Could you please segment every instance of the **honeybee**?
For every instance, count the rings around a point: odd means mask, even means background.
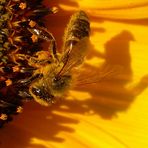
[[[33,98],[36,102],[40,103],[41,105],[48,106],[53,103],[59,98],[65,94],[72,86],[73,83],[75,79],[74,74],[74,70],[78,68],[83,62],[86,54],[87,52],[87,44],[89,39],[90,29],[90,23],[88,17],[84,11],[79,11],[77,12],[71,16],[70,20],[65,30],[63,48],[62,47],[62,52],[60,54],[56,49],[56,45],[54,37],[46,30],[31,30],[29,31],[33,33],[39,38],[45,39],[45,40],[50,42],[49,50],[47,51],[40,51],[36,53],[36,57],[30,57],[28,60],[29,65],[36,68],[33,73],[31,78],[20,80],[19,83],[20,83],[27,86],[29,85],[28,92]],[[19,92],[20,95],[25,97],[24,92]],[[45,36],[42,35],[44,34]]]

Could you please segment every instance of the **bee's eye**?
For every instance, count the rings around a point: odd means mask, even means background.
[[[45,103],[50,103],[48,104],[52,103],[52,102],[54,98],[54,97],[48,90],[48,93],[45,89],[41,88],[36,88],[34,87],[31,89],[33,94],[35,95],[33,96],[36,101],[40,103],[41,100],[47,102]]]
[[[42,94],[41,90],[37,88],[32,88],[33,95],[34,94],[37,96],[41,96]]]

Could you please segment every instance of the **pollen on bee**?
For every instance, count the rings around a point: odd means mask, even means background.
[[[7,86],[8,86],[12,85],[12,81],[9,79],[8,79],[5,81],[6,85]]]
[[[23,11],[27,6],[27,4],[25,3],[20,3],[19,8],[21,8]]]

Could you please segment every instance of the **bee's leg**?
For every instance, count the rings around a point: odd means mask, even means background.
[[[37,69],[32,67],[24,68],[26,67],[21,67],[20,72],[23,73],[33,73],[35,69],[36,70]]]
[[[54,37],[53,36],[46,28],[42,27],[36,25],[34,28],[27,28],[27,30],[31,33],[33,33],[31,34],[35,36],[39,39],[43,39],[41,40],[47,41],[54,40]]]
[[[27,86],[28,85],[33,81],[36,79],[43,77],[43,75],[41,74],[37,74],[28,78],[17,81],[16,84],[19,85]]]
[[[48,48],[49,51],[54,59],[56,59],[56,61],[59,61],[57,54],[57,48],[56,41],[53,35],[51,34],[53,33],[48,32],[49,38],[48,36],[49,40],[47,40],[51,43],[50,44]]]
[[[31,37],[33,41],[33,42],[38,41],[38,38],[43,40],[49,42],[50,44],[48,48],[49,51],[54,59],[58,60],[58,58],[56,50],[56,42],[54,36],[53,37],[52,33],[49,32],[46,28],[42,27],[36,26],[36,28],[27,28],[28,30],[29,31],[34,35]]]
[[[56,59],[56,61],[59,61],[57,54],[56,47],[56,43],[55,39],[54,39],[50,41],[50,47],[49,45],[48,49],[54,59]]]
[[[31,100],[32,98],[32,97],[29,92],[28,89],[29,88],[19,91],[18,95],[24,99],[22,100]]]
[[[32,67],[26,67],[28,68],[16,65],[14,66],[9,66],[9,65],[6,67],[0,67],[0,72],[2,75],[7,74],[18,72],[23,73],[33,73],[35,69],[36,71],[36,68]],[[0,76],[0,81],[5,79],[5,77],[4,76]]]
[[[27,68],[18,66],[17,64],[16,66],[12,66],[2,67],[0,69],[0,75],[1,73],[0,80],[0,89],[4,88],[5,87],[9,86],[13,84],[17,86],[22,86],[20,85],[26,86],[26,85],[31,83],[31,82],[37,78],[38,78],[42,75],[40,73],[39,75],[37,74],[28,78],[16,81],[12,79],[8,78],[7,79],[7,74],[10,75],[8,74],[20,72],[21,73],[27,73],[32,74],[34,71],[35,70],[37,69],[29,67]]]

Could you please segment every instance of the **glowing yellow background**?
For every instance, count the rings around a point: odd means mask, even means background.
[[[64,28],[71,14],[78,9],[83,9],[88,13],[91,23],[91,42],[89,58],[87,59],[88,69],[90,68],[96,72],[100,64],[104,63],[119,64],[123,66],[122,77],[124,79],[119,82],[115,80],[107,82],[101,82],[100,84],[88,86],[79,90],[74,90],[70,92],[70,97],[49,108],[43,107],[33,102],[25,105],[23,114],[16,117],[13,122],[5,126],[0,132],[0,148],[6,148],[10,147],[17,148],[65,148],[69,147],[74,148],[125,148],[129,147],[131,148],[148,147],[148,98],[148,91],[147,87],[148,83],[148,72],[147,74],[148,65],[148,0],[125,0],[121,2],[118,0],[61,0],[46,2],[46,4],[54,5],[60,7],[59,12],[53,16],[48,17],[48,27],[57,39],[59,49],[62,43],[61,41]]]

